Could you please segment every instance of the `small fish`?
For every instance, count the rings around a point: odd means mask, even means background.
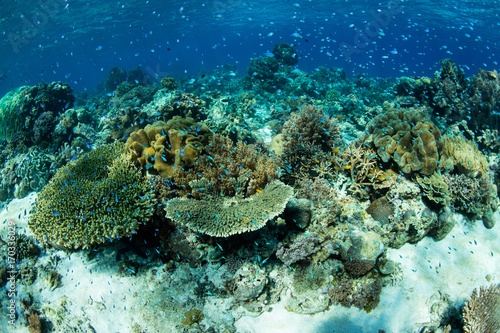
[[[256,189],[256,192],[259,193],[263,193],[263,191],[259,189]]]
[[[290,35],[291,37],[300,38],[304,38],[299,34],[301,33],[295,32]]]

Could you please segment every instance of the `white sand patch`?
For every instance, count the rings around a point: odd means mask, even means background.
[[[436,242],[428,236],[416,244],[407,244],[399,249],[388,249],[387,257],[401,264],[403,275],[400,285],[384,287],[378,307],[368,314],[355,308],[348,309],[338,306],[333,306],[326,312],[312,316],[295,314],[287,311],[282,305],[273,305],[272,311],[263,314],[257,318],[243,317],[235,323],[239,333],[278,333],[282,332],[297,333],[377,332],[378,328],[391,332],[414,332],[425,323],[429,322],[432,316],[428,299],[439,292],[449,295],[451,302],[458,306],[464,303],[476,287],[500,282],[500,216],[498,211],[495,216],[497,221],[496,227],[488,231],[479,220],[474,225],[466,224],[459,214],[454,217],[460,222],[444,240]],[[491,275],[491,283],[486,280],[487,274]]]

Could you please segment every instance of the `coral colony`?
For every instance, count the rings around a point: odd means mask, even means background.
[[[459,213],[472,225],[480,219],[485,228],[493,229],[499,204],[498,189],[500,174],[498,111],[500,100],[500,84],[497,72],[482,70],[469,79],[452,60],[443,60],[435,77],[402,77],[393,82],[361,76],[348,79],[342,69],[320,67],[311,74],[297,69],[297,51],[289,44],[277,44],[270,54],[252,59],[245,76],[236,75],[232,67],[223,67],[189,82],[168,77],[152,83],[139,66],[129,71],[114,67],[95,96],[74,95],[69,84],[58,82],[16,88],[0,99],[2,162],[0,197],[5,208],[12,199],[32,198],[32,205],[18,217],[27,219],[27,229],[3,241],[1,247],[16,248],[18,274],[14,286],[22,296],[12,317],[30,332],[103,332],[91,311],[120,311],[127,316],[129,332],[157,332],[168,326],[170,332],[236,332],[235,321],[245,312],[256,316],[271,311],[278,302],[289,312],[305,315],[322,313],[332,308],[355,308],[367,313],[376,310],[385,287],[397,285],[402,276],[401,262],[387,255],[388,251],[429,237],[443,241],[457,225]],[[473,332],[499,331],[499,288],[494,285],[477,289],[462,310],[460,303],[427,326],[426,332],[450,332],[450,328]],[[80,284],[92,289],[81,312],[74,309],[71,289],[79,293]],[[1,283],[8,284],[10,267],[3,265],[0,270]]]

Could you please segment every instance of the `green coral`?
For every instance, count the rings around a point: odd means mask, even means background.
[[[244,198],[240,195],[230,196],[223,196],[216,192],[214,186],[204,179],[189,182],[195,196],[203,193],[202,199],[175,198],[168,201],[165,208],[167,217],[193,230],[207,234],[211,236],[224,237],[260,229],[271,219],[282,213],[288,201],[293,196],[293,189],[279,181],[274,181],[248,198]],[[245,183],[243,179],[234,180],[236,189],[238,184]]]
[[[54,177],[38,196],[30,216],[28,224],[37,238],[45,244],[55,245],[71,248],[87,248],[94,244],[99,244],[135,234],[140,225],[147,221],[152,214],[155,201],[154,193],[148,182],[144,180],[140,172],[129,162],[123,144],[117,143],[112,145],[103,145],[59,170]]]
[[[23,91],[30,88],[27,86],[22,86],[10,91],[0,99],[0,117],[1,121],[0,123],[1,127],[0,132],[0,138],[6,138],[8,133],[8,128],[12,126],[12,124],[16,124],[19,120],[17,116],[16,111],[21,104],[23,99]]]
[[[391,109],[386,112],[380,114],[372,121],[367,125],[367,130],[373,137],[373,143],[380,158],[385,162],[392,160],[397,163],[400,169],[405,173],[417,171],[425,175],[430,175],[437,169],[439,161],[439,152],[443,144],[441,138],[441,134],[439,130],[428,118],[424,109]]]
[[[445,180],[442,176],[435,172],[431,176],[427,176],[421,177],[418,175],[416,175],[416,181],[420,186],[425,196],[430,200],[438,204],[443,205],[448,205],[451,200],[451,192],[448,185]]]

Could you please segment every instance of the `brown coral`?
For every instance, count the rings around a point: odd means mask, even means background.
[[[177,186],[181,186],[188,190],[190,181],[205,178],[216,187],[217,191],[226,195],[234,195],[237,191],[241,191],[245,196],[249,196],[261,190],[269,183],[278,177],[276,162],[253,145],[248,145],[241,141],[237,141],[236,147],[228,137],[215,134],[210,145],[206,146],[206,154],[201,155],[192,169],[188,171],[178,168],[174,171],[174,175]],[[244,188],[238,189],[234,180],[242,178],[247,178],[241,183],[237,185]]]
[[[440,166],[452,171],[456,167],[460,173],[464,174],[470,177],[479,177],[485,174],[488,168],[488,163],[486,158],[479,150],[476,144],[472,141],[468,140],[463,137],[457,138],[449,136],[444,136],[443,141],[444,145],[443,146]]]
[[[209,138],[211,133],[209,128],[205,124],[199,123],[195,123],[193,118],[183,118],[176,116],[167,122],[158,121],[152,125],[148,125],[144,130],[140,130],[132,133],[126,144],[126,148],[130,155],[131,161],[137,166],[142,166],[149,170],[152,166],[162,177],[172,179],[175,167],[189,167],[193,166],[199,154],[202,152],[204,145],[208,144]]]
[[[439,152],[443,144],[441,138],[441,134],[439,130],[427,117],[425,109],[413,108],[411,109],[391,109],[388,111],[380,114],[372,121],[367,125],[367,130],[373,137],[373,143],[380,158],[385,162],[392,160],[397,163],[400,169],[405,173],[417,171],[425,175],[430,175],[437,169],[439,156]]]
[[[463,314],[464,320],[464,333],[475,333],[500,332],[500,285],[492,285],[488,288],[482,287],[474,290],[469,300],[465,305]]]

